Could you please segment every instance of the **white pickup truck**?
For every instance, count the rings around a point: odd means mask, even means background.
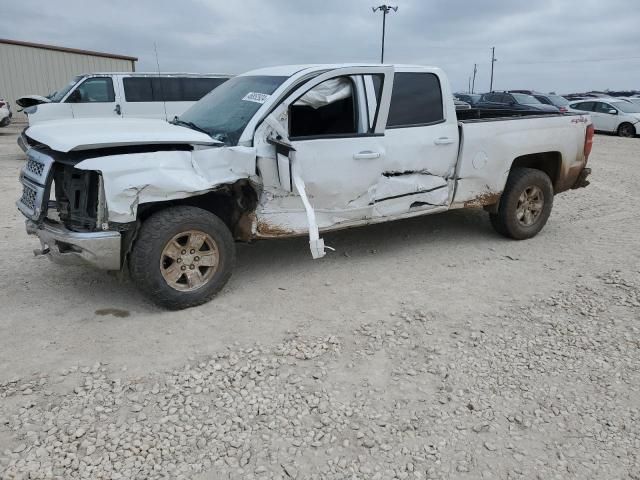
[[[447,211],[454,208],[486,208],[495,230],[508,237],[525,240],[537,234],[548,220],[555,194],[588,185],[586,165],[594,137],[589,115],[571,114],[524,115],[520,112],[468,110],[457,114],[448,80],[440,69],[420,66],[354,65],[281,66],[253,71],[231,79],[196,103],[171,124],[160,120],[136,119],[109,120],[101,119],[63,120],[35,125],[25,132],[30,147],[21,176],[24,192],[16,205],[27,218],[27,231],[39,237],[43,248],[35,252],[61,263],[86,263],[108,270],[128,269],[135,283],[155,302],[172,310],[205,303],[224,286],[232,273],[236,242],[308,234],[313,259],[326,255],[320,232]]]

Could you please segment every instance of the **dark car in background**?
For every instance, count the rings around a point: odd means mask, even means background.
[[[555,94],[556,93],[542,93],[531,90],[509,90],[509,93],[523,93],[527,95],[530,95],[546,105],[553,105],[554,107],[558,107],[561,113],[567,113],[569,110],[569,101],[565,98]]]
[[[557,107],[561,113],[565,113],[569,111],[568,110],[569,101],[565,98],[559,95],[553,94],[547,94],[534,91],[526,90],[510,90],[509,93],[517,93],[531,95],[543,104],[550,105]]]
[[[467,103],[473,107],[477,103],[479,102],[482,96],[481,94],[461,93],[455,93],[454,96],[457,100]]]
[[[558,107],[552,105],[548,105],[543,103],[531,95],[519,93],[501,92],[490,92],[482,95],[480,101],[475,104],[474,107],[484,109],[494,109],[517,110],[532,112],[533,111],[546,112],[550,113],[552,112],[559,113],[560,111]]]

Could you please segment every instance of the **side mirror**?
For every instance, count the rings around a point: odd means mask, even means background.
[[[608,113],[612,115],[616,115],[618,114],[617,110],[613,109],[609,109],[611,110],[608,110]]]

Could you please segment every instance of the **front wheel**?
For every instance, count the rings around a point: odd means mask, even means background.
[[[528,239],[538,234],[546,223],[551,213],[553,202],[553,187],[549,176],[540,170],[528,168],[516,168],[511,171],[496,214],[491,214],[490,218],[492,225],[496,231],[504,236],[518,240]]]
[[[202,304],[208,301],[224,287],[230,277],[235,259],[235,245],[229,229],[218,217],[207,211],[199,208],[179,206],[166,209],[154,214],[143,223],[130,255],[129,264],[130,275],[141,291],[157,304],[172,310],[182,309]]]
[[[618,131],[618,136],[622,137],[631,138],[635,136],[636,134],[635,126],[629,123],[624,123],[619,126]]]

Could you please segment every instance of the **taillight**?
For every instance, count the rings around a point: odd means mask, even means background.
[[[587,125],[586,134],[584,148],[584,152],[585,162],[587,161],[590,154],[592,150],[595,131],[593,124]]]
[[[560,112],[563,113],[567,113],[568,111],[569,110],[565,107],[559,107]]]
[[[0,108],[4,107],[6,104],[6,102],[0,101]]]

